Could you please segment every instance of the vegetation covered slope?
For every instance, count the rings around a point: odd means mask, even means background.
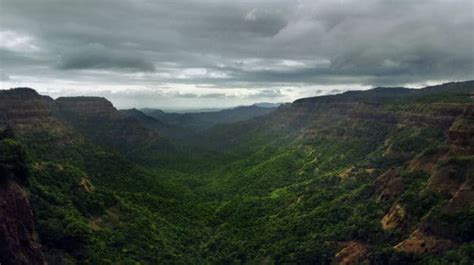
[[[122,135],[113,127],[120,123],[108,118],[101,122],[112,127],[98,126],[76,113],[66,116],[58,111],[54,100],[40,96],[30,90],[20,89],[0,92],[0,108],[6,124],[12,128],[18,140],[25,148],[28,158],[30,199],[35,216],[36,226],[46,258],[50,264],[154,264],[158,263],[177,264],[411,264],[471,264],[474,259],[474,192],[472,188],[474,180],[474,105],[472,97],[474,82],[461,82],[415,90],[400,88],[382,88],[333,96],[303,99],[280,107],[271,113],[245,121],[218,125],[208,129],[195,139],[186,139],[186,146],[175,141],[171,155],[167,146],[151,145],[128,152],[120,143]],[[141,132],[159,137],[159,127],[140,127],[140,122],[131,122],[130,133]],[[22,105],[38,111],[21,112]],[[119,112],[114,119],[123,119]]]
[[[470,83],[447,84],[451,89],[444,90],[445,86],[426,89],[434,92],[403,90],[406,96],[390,96],[389,89],[379,96],[380,89],[365,92],[349,93],[337,96],[301,100],[281,108],[267,119],[223,127],[210,134],[222,148],[241,152],[241,157],[214,171],[205,188],[211,198],[217,197],[222,201],[217,207],[212,220],[214,232],[208,248],[210,256],[215,257],[218,263],[240,261],[263,263],[330,263],[334,261],[356,263],[366,261],[374,264],[395,263],[472,263],[474,222],[473,159],[474,108],[470,92],[474,84]]]
[[[75,123],[68,123],[56,116],[55,103],[49,98],[41,97],[31,89],[18,89],[10,91],[2,91],[0,97],[3,117],[3,127],[9,127],[16,133],[15,139],[25,147],[28,169],[30,173],[29,184],[30,201],[33,208],[37,232],[48,264],[133,264],[137,262],[154,263],[191,263],[199,253],[195,244],[206,231],[199,218],[200,209],[191,204],[195,196],[183,187],[174,185],[169,180],[179,173],[170,172],[165,176],[145,169],[116,152],[110,150],[111,144],[99,145],[90,141],[100,139],[86,133],[82,136]],[[103,138],[103,127],[97,127],[101,130],[96,134]]]
[[[28,264],[43,265],[45,262],[34,226],[32,211],[28,198],[23,187],[27,180],[29,174],[25,159],[25,153],[20,144],[15,140],[11,131],[3,128],[0,134],[0,237],[0,262],[7,264]]]

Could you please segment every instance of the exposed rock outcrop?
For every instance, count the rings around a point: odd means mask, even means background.
[[[116,118],[120,117],[120,113],[114,107],[111,102],[104,98],[98,97],[61,97],[54,100],[60,112],[64,112],[68,114],[73,114],[79,118],[92,118],[96,119],[105,118]]]
[[[171,148],[169,144],[161,138],[157,131],[144,127],[135,119],[126,116],[121,113],[106,98],[94,97],[61,97],[55,100],[49,97],[39,95],[35,90],[28,88],[15,88],[8,90],[0,91],[0,127],[11,127],[20,134],[40,132],[47,132],[54,136],[54,140],[64,144],[69,144],[72,138],[81,139],[70,135],[75,134],[74,129],[90,140],[99,144],[119,150],[125,150],[129,151],[135,148],[145,148],[156,149]]]
[[[0,121],[2,120],[10,126],[15,128],[19,131],[25,132],[38,131],[46,129],[53,129],[57,124],[54,119],[51,108],[53,101],[50,97],[39,95],[35,90],[28,88],[16,88],[14,89],[0,91],[0,117],[4,117]]]
[[[336,254],[336,260],[337,264],[342,265],[348,265],[359,264],[363,262],[367,257],[368,251],[367,247],[363,244],[355,241],[351,241],[343,248]]]
[[[38,238],[35,231],[32,211],[25,191],[15,182],[0,183],[0,264],[23,265],[41,265],[46,264],[42,253]]]
[[[104,98],[96,97],[62,97],[55,100],[56,106],[56,115],[64,122],[70,124],[89,139],[94,142],[121,151],[129,151],[135,148],[141,148],[150,146],[153,148],[165,145],[157,132],[144,127],[136,120],[128,117],[118,111],[112,104],[112,103]]]
[[[95,187],[90,181],[87,177],[82,177],[80,180],[79,185],[80,189],[86,192],[90,193],[95,191],[96,189]]]
[[[382,228],[385,230],[389,230],[402,226],[404,222],[406,217],[406,213],[404,208],[401,205],[397,204],[382,218],[381,222]]]
[[[45,264],[38,238],[35,231],[33,215],[29,202],[27,194],[21,185],[27,183],[28,173],[28,169],[26,163],[25,153],[21,146],[14,139],[12,134],[2,130],[0,133],[0,264],[25,265],[34,265]]]
[[[419,254],[436,252],[445,250],[450,248],[454,244],[450,240],[442,239],[438,238],[434,236],[428,235],[419,230],[415,230],[409,237],[395,246],[394,249],[400,251],[410,253],[414,253]]]

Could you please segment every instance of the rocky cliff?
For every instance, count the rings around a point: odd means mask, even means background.
[[[104,98],[94,97],[62,97],[55,100],[55,114],[64,122],[70,124],[89,139],[96,143],[124,152],[129,153],[136,149],[145,148],[159,149],[167,144],[163,141],[157,131],[147,128],[141,124],[135,119],[127,116],[117,110],[112,103]]]
[[[19,145],[6,133],[2,133],[0,141],[0,244],[0,264],[25,265],[43,265],[45,263],[38,237],[35,230],[34,220],[27,193],[22,185],[27,183],[27,178],[28,172],[25,162],[24,153]]]
[[[45,263],[37,235],[36,235],[31,207],[29,203],[27,194],[21,186],[15,182],[9,182],[0,184],[0,216],[3,216],[0,219],[0,263],[13,265],[20,264],[43,265]]]
[[[55,100],[49,97],[39,95],[35,90],[28,88],[16,88],[8,90],[0,91],[0,123],[13,129],[21,134],[47,133],[63,144],[71,144],[72,139],[80,139],[78,132],[93,142],[119,151],[128,152],[143,148],[154,149],[171,148],[167,142],[161,138],[157,130],[152,130],[144,126],[137,120],[121,113],[106,98],[94,97],[61,97]]]
[[[58,124],[53,117],[52,110],[53,100],[46,96],[39,95],[35,90],[28,88],[18,88],[14,89],[0,91],[0,116],[4,123],[8,121],[9,125],[15,128],[19,131],[26,132],[42,131],[48,129],[54,129]]]

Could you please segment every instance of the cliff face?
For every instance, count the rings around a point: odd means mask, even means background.
[[[26,193],[21,186],[14,182],[0,183],[0,264],[42,265],[46,264],[42,253],[38,238],[35,231],[32,212]]]
[[[120,117],[119,112],[113,107],[112,103],[104,98],[96,97],[61,97],[57,99],[56,98],[55,102],[60,112],[77,116],[78,119],[108,119],[116,119]]]
[[[29,88],[18,88],[16,89],[0,91],[0,118],[5,124],[8,120],[9,125],[13,127],[18,131],[27,132],[42,131],[46,129],[51,129],[58,125],[53,116],[51,109],[53,102],[51,98],[39,95],[37,92]]]
[[[45,264],[44,259],[34,225],[34,220],[27,194],[20,183],[27,183],[28,171],[25,160],[24,153],[19,144],[6,132],[2,131],[0,135],[0,264],[7,264],[38,265]]]
[[[94,97],[63,97],[55,100],[56,108],[56,115],[65,122],[72,125],[76,129],[88,138],[94,142],[124,152],[129,152],[136,148],[142,148],[149,145],[153,148],[159,146],[162,140],[156,131],[144,127],[135,119],[126,116],[113,107],[112,103],[104,98]]]
[[[380,125],[399,127],[403,126],[432,127],[441,128],[445,133],[450,128],[455,119],[467,119],[470,106],[461,104],[443,103],[443,102],[431,104],[409,104],[397,106],[392,106],[388,104],[375,104],[364,101],[342,102],[320,102],[315,103],[302,101],[294,103],[290,105],[282,107],[273,117],[271,123],[281,127],[287,127],[292,130],[304,129],[307,132],[313,131],[313,133],[327,129],[327,126],[345,128],[376,123]],[[471,129],[460,126],[459,130],[465,133]],[[463,126],[468,126],[466,121]],[[457,134],[454,130],[453,137]]]
[[[134,149],[146,147],[152,149],[170,148],[169,144],[161,138],[157,131],[147,128],[141,124],[136,119],[128,117],[116,110],[112,103],[104,98],[94,97],[62,97],[55,100],[45,96],[40,95],[31,88],[16,88],[8,90],[0,91],[0,123],[3,127],[7,126],[11,127],[20,134],[48,133],[58,143],[62,145],[72,144],[73,140],[82,139],[77,135],[77,131],[93,142],[124,152],[129,152]]]

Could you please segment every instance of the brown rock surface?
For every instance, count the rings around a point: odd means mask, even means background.
[[[463,115],[457,118],[453,123],[449,130],[449,139],[451,143],[457,145],[458,147],[472,149],[474,145],[474,105],[469,105],[464,111]]]
[[[38,238],[35,232],[32,211],[26,195],[23,189],[16,182],[0,183],[0,264],[42,265],[46,264],[42,253]]]
[[[474,192],[473,185],[474,180],[470,179],[461,185],[450,200],[449,200],[448,204],[445,208],[447,211],[452,212],[456,212],[460,211],[467,210],[471,207],[474,207]]]
[[[405,219],[406,214],[405,210],[401,205],[397,204],[382,218],[381,222],[382,228],[385,230],[389,230],[402,226]]]
[[[37,92],[29,88],[15,88],[15,89],[0,91],[0,121],[6,122],[7,120],[9,125],[23,132],[36,131],[53,128],[55,126],[50,126],[54,121],[51,109],[53,99],[48,97],[39,95]]]
[[[410,237],[404,240],[395,246],[394,245],[394,249],[404,252],[420,254],[427,253],[442,251],[449,249],[454,244],[450,240],[442,239],[426,234],[419,230],[415,230],[410,236]]]
[[[395,169],[389,169],[378,177],[375,181],[376,191],[379,195],[379,199],[386,200],[392,200],[396,198],[400,194],[403,192],[404,186],[403,180],[401,179],[399,171]]]
[[[367,247],[363,244],[355,241],[351,241],[343,248],[336,254],[336,260],[337,264],[344,265],[358,264],[362,262],[366,259],[368,252],[368,251]]]

